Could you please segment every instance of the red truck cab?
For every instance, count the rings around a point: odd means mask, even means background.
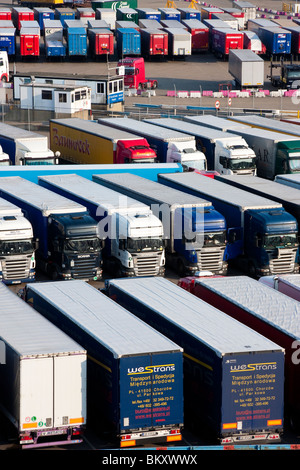
[[[145,77],[145,65],[143,57],[130,58],[132,57],[126,57],[118,62],[118,67],[124,66],[124,86],[126,87],[138,89],[155,89],[158,85],[156,80],[147,80]]]
[[[154,163],[157,161],[157,157],[156,153],[149,145],[146,139],[140,138],[135,141],[131,140],[118,140],[117,145],[115,156],[115,163],[121,164],[124,163]]]

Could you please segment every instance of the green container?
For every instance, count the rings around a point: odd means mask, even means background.
[[[111,8],[116,11],[119,8],[132,8],[134,9],[138,7],[138,0],[124,0],[120,1],[108,0],[96,0],[91,2],[91,4],[92,8],[95,12],[97,8]]]

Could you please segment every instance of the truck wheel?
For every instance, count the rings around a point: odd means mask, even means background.
[[[5,76],[3,76],[1,80],[3,83],[7,83],[7,77]]]
[[[248,266],[248,270],[249,276],[253,278],[257,278],[256,273],[256,271],[255,266],[253,262],[249,262]]]
[[[156,89],[158,86],[158,82],[156,81],[154,81],[152,85],[152,89]]]
[[[180,276],[184,276],[186,272],[185,266],[182,260],[180,258],[177,262],[177,271]]]

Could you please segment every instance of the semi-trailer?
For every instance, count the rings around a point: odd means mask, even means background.
[[[222,444],[243,443],[279,440],[283,429],[284,349],[241,323],[164,278],[141,278],[133,279],[108,280],[106,284],[108,296],[156,329],[166,335],[184,349],[184,396],[185,428],[190,426],[204,437],[212,436]]]
[[[276,182],[292,187],[299,189],[300,189],[300,174],[298,173],[299,174],[295,173],[297,174],[293,174],[285,175],[286,174],[280,175],[276,175],[275,180]]]
[[[23,213],[19,207],[0,197],[0,255],[1,259],[0,268],[0,280],[6,284],[15,284],[25,282],[30,282],[35,280],[35,256],[36,244],[33,235],[33,231],[31,223],[25,218]]]
[[[136,10],[138,13],[138,18],[140,19],[144,19],[155,20],[160,21],[161,17],[161,13],[159,10],[146,7],[148,8],[136,8]]]
[[[93,174],[93,181],[135,199],[149,206],[155,215],[161,219],[164,230],[164,238],[166,242],[166,263],[173,269],[177,271],[182,275],[191,274],[197,271],[210,271],[216,274],[227,274],[227,262],[224,257],[226,242],[226,229],[224,217],[214,209],[211,203],[202,198],[192,196],[165,186],[154,181],[128,173],[119,178],[117,174]]]
[[[72,281],[64,287],[61,282],[36,283],[33,290],[27,284],[24,294],[26,301],[45,317],[68,333],[73,338],[77,338],[87,351],[88,357],[87,382],[87,420],[98,432],[117,440],[118,445],[122,448],[132,447],[149,443],[175,443],[182,439],[181,430],[183,426],[183,351],[181,347],[133,315],[97,289],[82,281]]]
[[[87,33],[89,44],[89,50],[91,57],[96,58],[106,56],[106,57],[110,56],[114,54],[114,35],[112,31],[108,29],[100,28],[89,28]]]
[[[298,301],[300,300],[300,274],[291,274],[293,275],[269,276],[263,277],[259,279],[259,281],[268,286]]]
[[[162,29],[168,34],[168,54],[170,59],[180,58],[184,59],[192,54],[192,37],[191,33],[183,28],[177,28],[171,27]]]
[[[158,181],[172,188],[186,192],[194,197],[202,197],[211,202],[215,208],[225,217],[227,228],[227,237],[226,256],[231,263],[238,266],[252,276],[259,277],[266,275],[275,274],[295,273],[299,271],[298,256],[298,227],[297,220],[283,208],[281,204],[265,197],[256,195],[214,179],[191,173],[180,173],[172,175],[158,175]],[[277,242],[274,246],[273,240]]]
[[[212,37],[211,42],[211,49],[215,54],[224,58],[228,57],[230,49],[243,49],[243,43],[244,39],[243,36],[243,32],[234,30],[229,28],[214,28],[211,33]]]
[[[154,215],[149,206],[131,198],[125,197],[119,192],[106,188],[79,175],[73,174],[66,175],[50,175],[39,177],[39,184],[44,187],[78,203],[86,207],[93,218],[98,221],[98,237],[104,240],[103,257],[104,269],[116,276],[140,276],[163,275],[165,270],[165,256],[162,221]]]
[[[216,171],[221,174],[247,174],[256,175],[256,166],[255,162],[256,158],[254,151],[250,148],[244,139],[236,135],[218,130],[211,129],[192,123],[171,118],[155,118],[153,119],[145,119],[143,121],[192,135],[195,137],[197,149],[205,154],[207,162],[207,169],[210,171]]]
[[[67,45],[67,56],[72,57],[87,57],[87,51],[88,47],[87,42],[87,32],[86,28],[83,23],[79,20],[72,19],[74,20],[65,20],[64,23],[65,32]]]
[[[157,154],[157,159],[162,163],[181,163],[185,169],[192,170],[197,170],[201,171],[206,169],[206,159],[204,154],[196,149],[196,142],[195,137],[170,129],[164,129],[149,123],[131,118],[100,118],[97,123],[117,129],[135,133],[140,136],[145,138],[151,147]]]
[[[284,122],[275,118],[266,117],[253,114],[237,116],[234,115],[227,118],[229,120],[237,123],[255,128],[263,129],[289,135],[298,137],[300,140],[300,127],[296,124]]]
[[[20,47],[20,53],[21,59],[28,57],[40,57],[40,30],[39,26],[31,28],[22,25],[19,33]],[[25,22],[25,23],[29,23],[29,21]],[[24,23],[22,20],[21,24]]]
[[[259,28],[258,34],[266,48],[266,52],[269,56],[278,55],[289,55],[291,52],[291,32],[282,28],[274,26],[270,27],[265,27]]]
[[[258,54],[251,50],[246,49],[234,50],[231,49],[229,52],[228,65],[228,72],[232,75],[234,79],[236,84],[241,88],[250,87],[263,87],[264,83],[264,60]]]
[[[5,52],[6,52],[9,58],[11,59],[15,56],[16,52],[16,28],[2,28],[0,24],[0,51]],[[5,81],[8,82],[9,80],[9,70],[8,61],[7,63],[8,68],[7,70],[8,74],[7,72],[4,76],[1,72],[1,81]],[[4,66],[4,61],[5,59],[1,57]]]
[[[195,281],[195,295],[256,331],[285,349],[284,398],[285,418],[294,428],[299,430],[300,417],[299,395],[300,391],[299,368],[299,355],[298,351],[300,334],[299,327],[299,321],[300,309],[299,302],[255,280],[245,276],[232,276],[225,279],[200,279]],[[271,378],[272,372],[266,365],[261,369],[264,376],[262,380]]]
[[[46,165],[58,163],[58,158],[48,147],[48,140],[47,136],[4,123],[0,123],[0,144],[4,153],[8,154],[11,162],[14,165],[41,165],[46,164]]]
[[[74,279],[96,280],[102,278],[102,241],[98,237],[96,220],[92,218],[85,207],[44,188],[26,179],[18,177],[0,177],[0,196],[21,208],[25,216],[32,225],[34,237],[39,240],[36,256],[37,268],[43,271],[54,279],[60,278],[65,280]]]
[[[105,164],[138,163],[151,163],[155,162],[157,158],[156,153],[149,145],[147,139],[133,132],[118,130],[93,122],[77,118],[50,119],[50,147],[55,152],[60,152],[61,159],[75,163],[84,164],[102,163]]]
[[[141,43],[142,57],[140,59],[144,60],[144,58],[158,57],[167,58],[168,56],[168,34],[161,29],[148,29],[150,28],[143,29],[143,27],[140,31],[141,37]],[[145,68],[142,63],[142,67],[141,69],[138,64],[135,67],[136,75],[127,78],[133,80],[138,80],[138,87],[133,88],[141,88],[139,87],[147,88],[148,84],[152,88],[157,88],[157,81],[149,80],[145,80]],[[124,75],[124,84],[126,81],[126,75]],[[143,77],[141,76],[144,75],[142,80],[138,77]],[[156,82],[154,87],[153,82]],[[127,67],[125,64],[125,71]]]
[[[87,386],[86,382],[87,364],[87,354],[85,349],[22,300],[5,285],[0,283],[1,302],[0,306],[1,354],[0,395],[1,410],[11,423],[17,434],[20,447],[26,449],[82,443],[82,434],[86,425],[86,402]]]
[[[252,31],[245,30],[244,33],[244,49],[247,49],[252,51],[256,53],[256,54],[263,55],[266,53],[266,48],[256,33]]]
[[[192,43],[191,42],[192,53],[196,53],[206,51],[208,51],[209,47],[209,30],[207,26],[198,19],[193,19],[183,19],[182,24],[186,26],[191,35],[191,39]]]
[[[125,56],[141,56],[141,37],[140,32],[133,28],[116,28],[116,48],[119,59],[121,59]]]
[[[257,176],[273,180],[277,174],[291,173],[295,173],[299,172],[300,154],[300,138],[295,136],[285,135],[277,131],[272,131],[267,129],[253,128],[241,122],[233,122],[228,119],[210,115],[206,125],[202,115],[198,120],[198,116],[187,118],[205,125],[221,129],[225,129],[244,138],[247,143],[254,151],[257,158],[256,162],[257,168]]]

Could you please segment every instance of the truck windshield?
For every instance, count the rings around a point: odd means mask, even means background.
[[[287,71],[287,78],[290,80],[296,79],[295,80],[300,78],[300,69],[298,70],[293,70]]]
[[[290,171],[293,172],[300,171],[300,153],[290,153],[289,156],[289,163]]]
[[[225,245],[226,239],[225,232],[212,232],[210,233],[205,233],[204,236],[204,245],[207,246],[214,246]]]
[[[246,158],[244,159],[228,159],[228,168],[232,170],[248,169],[252,169],[255,168],[255,159],[253,158]]]
[[[182,161],[182,165],[184,169],[185,170],[192,169],[201,171],[206,169],[205,166],[205,161],[204,159],[202,160],[188,160]]]
[[[29,254],[33,252],[34,251],[32,242],[29,238],[28,240],[24,239],[26,240],[14,240],[0,241],[0,255],[6,255]]]
[[[101,251],[101,243],[99,239],[100,238],[93,238],[89,239],[69,239],[65,240],[64,247],[64,251],[67,252],[90,253],[97,252]]]
[[[131,253],[133,253],[143,251],[161,251],[163,248],[163,240],[160,238],[128,238],[127,241],[127,250]]]
[[[264,248],[267,249],[273,249],[279,247],[285,248],[297,246],[298,242],[296,233],[291,233],[293,234],[283,234],[269,235],[265,235],[263,243]]]
[[[53,158],[54,159],[50,158],[52,159],[26,159],[25,161],[25,165],[51,165],[55,164],[55,159]]]
[[[134,75],[135,73],[135,68],[133,67],[125,67],[125,75]]]

